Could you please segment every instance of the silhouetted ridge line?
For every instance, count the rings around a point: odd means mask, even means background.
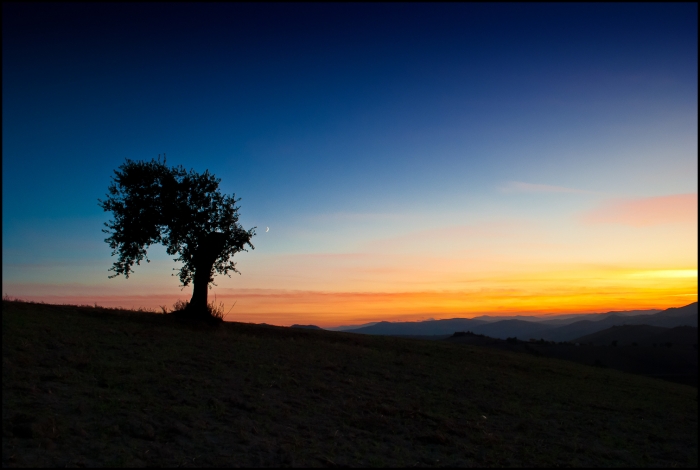
[[[698,326],[698,304],[695,302],[683,307],[660,310],[647,310],[642,314],[633,314],[641,311],[613,311],[602,314],[583,314],[574,316],[568,315],[557,318],[541,318],[518,316],[507,316],[499,320],[495,317],[484,316],[470,319],[460,318],[413,322],[391,322],[383,321],[361,328],[344,330],[351,333],[378,335],[407,336],[451,335],[459,331],[469,331],[495,338],[504,339],[511,337],[527,340],[531,338],[553,341],[570,341],[580,337],[598,332],[617,325],[647,325],[668,328],[679,326]]]

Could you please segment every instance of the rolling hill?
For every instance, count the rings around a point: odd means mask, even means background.
[[[170,315],[70,306],[61,306],[3,301],[2,461],[4,467],[92,466],[202,466],[206,467],[257,466],[475,466],[698,467],[697,389],[689,386],[527,354],[449,343],[230,322],[215,327],[180,323]]]
[[[635,343],[639,345],[664,345],[669,343],[672,345],[688,346],[697,345],[698,341],[698,328],[689,326],[679,326],[672,328],[668,328],[645,325],[624,325],[616,326],[576,339],[573,341],[582,344],[608,345],[613,341],[617,341],[619,345],[625,345]]]
[[[573,342],[582,344],[609,345],[614,341],[621,345],[625,345],[644,342],[648,339],[665,332],[668,328],[646,325],[622,325],[620,326],[613,326],[604,330],[574,339]]]
[[[531,321],[517,320],[505,320],[476,326],[472,330],[474,333],[481,334],[491,337],[502,339],[510,337],[531,338],[535,337],[539,338],[542,334],[552,328],[550,325],[540,323]]]
[[[361,328],[345,330],[350,333],[378,335],[448,335],[458,331],[470,331],[495,338],[504,339],[515,336],[521,339],[540,338],[551,341],[571,341],[577,338],[620,325],[646,325],[670,328],[684,325],[698,327],[698,304],[696,302],[683,307],[661,310],[620,312],[616,311],[598,314],[564,315],[556,318],[546,317],[510,316],[501,318],[483,316],[471,319],[434,320],[417,322],[381,322]]]
[[[471,330],[478,326],[487,323],[482,320],[457,318],[453,319],[433,320],[417,322],[390,322],[384,321],[368,326],[357,329],[346,330],[345,333],[354,333],[376,335],[449,335],[457,331]]]

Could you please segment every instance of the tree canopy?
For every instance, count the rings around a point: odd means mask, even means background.
[[[118,255],[118,259],[109,270],[114,272],[110,279],[123,274],[127,279],[144,258],[148,263],[147,248],[153,244],[163,244],[168,255],[179,255],[173,260],[183,262],[179,272],[179,278],[183,286],[187,286],[195,279],[196,270],[204,270],[201,259],[203,246],[211,241],[213,234],[218,234],[216,253],[212,256],[214,260],[205,284],[213,281],[213,271],[230,276],[230,272],[238,272],[232,258],[238,251],[246,251],[246,245],[254,249],[250,239],[255,235],[255,228],[244,230],[238,222],[239,217],[236,197],[222,194],[219,189],[220,180],[207,171],[201,174],[193,170],[187,171],[181,166],[168,167],[164,157],[162,163],[159,157],[148,162],[140,162],[127,159],[114,173],[105,200],[98,200],[100,205],[105,211],[112,212],[114,218],[104,224],[107,228],[102,231],[110,235],[106,240],[112,250],[112,256]]]

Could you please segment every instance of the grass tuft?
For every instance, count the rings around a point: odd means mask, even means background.
[[[224,303],[220,301],[217,305],[215,294],[214,300],[207,304],[207,311],[209,315],[216,323],[225,321],[226,318],[230,313],[236,302],[226,311]],[[178,299],[173,305],[172,310],[168,310],[166,306],[160,306],[161,312],[164,314],[175,314],[175,316],[186,311],[189,305],[189,301],[182,300]]]

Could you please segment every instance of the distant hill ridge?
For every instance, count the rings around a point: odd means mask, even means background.
[[[291,328],[313,329],[321,330],[322,328],[319,327],[315,325],[306,325],[294,324],[290,326],[292,327]]]
[[[384,321],[360,328],[344,330],[351,333],[378,335],[448,335],[458,331],[470,331],[496,338],[503,339],[510,337],[543,339],[551,341],[569,341],[604,330],[617,325],[646,325],[667,328],[681,326],[698,327],[698,303],[695,302],[685,306],[663,310],[631,311],[621,312],[615,311],[599,314],[566,315],[551,317],[510,316],[501,318],[484,316],[471,319],[459,318],[413,322],[390,322]]]

